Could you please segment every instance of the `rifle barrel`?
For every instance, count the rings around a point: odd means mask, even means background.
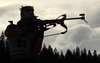
[[[52,23],[56,23],[60,21],[62,21],[63,19],[53,19],[49,20],[44,20],[39,22],[39,24],[45,24]],[[64,20],[71,20],[80,19],[84,20],[84,17],[78,17],[74,18],[68,18],[64,19]]]
[[[67,18],[64,20],[70,20],[79,19],[83,19],[85,17],[78,17],[76,18]]]

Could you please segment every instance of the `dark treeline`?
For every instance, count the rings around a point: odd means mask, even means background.
[[[39,56],[39,60],[40,62],[49,63],[100,63],[100,55],[98,54],[97,53],[95,49],[93,53],[92,54],[90,50],[87,51],[85,48],[82,50],[79,49],[79,47],[75,47],[77,48],[72,51],[69,49],[67,50],[65,56],[62,51],[59,55],[59,53],[55,47],[54,51],[50,45],[49,45],[47,49],[45,45],[44,45],[42,50]]]
[[[85,48],[82,50],[80,50],[79,47],[77,47],[72,51],[69,49],[67,49],[65,54],[62,53],[64,52],[59,53],[56,48],[54,49],[49,45],[48,47],[44,46],[46,45],[44,44],[40,54],[39,53],[38,59],[39,63],[100,63],[100,55],[98,54],[97,53],[95,49],[92,54],[90,50],[87,51]],[[3,33],[2,33],[0,37],[0,61],[4,63],[9,63],[10,61],[9,49],[8,49],[5,37]]]

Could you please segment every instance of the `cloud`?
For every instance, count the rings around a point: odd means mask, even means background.
[[[96,28],[94,28],[92,33],[90,37],[92,39],[100,39],[100,27]]]
[[[90,26],[84,24],[80,24],[75,26],[71,29],[72,33],[71,32],[70,37],[71,39],[72,37],[71,42],[80,43],[82,41],[89,39],[89,37],[91,33],[92,30]],[[70,32],[70,31],[69,30],[69,32]]]
[[[95,49],[98,53],[100,50],[100,39],[90,39],[92,40],[88,40],[84,42],[79,45],[79,48],[82,49],[86,48],[88,50],[94,51]]]
[[[93,30],[89,25],[84,24],[81,24],[74,26],[68,29],[70,30],[64,35],[61,35],[57,37],[55,42],[51,44],[55,49],[56,46],[59,50],[63,50],[63,51],[68,49],[72,49],[71,50],[75,48],[75,47],[79,45],[83,42],[84,42],[89,39],[91,35]]]
[[[83,24],[78,24],[80,25],[73,26],[73,27],[69,29],[68,33],[65,35],[64,36],[65,41],[67,39],[69,39],[69,41],[74,43],[78,44],[82,41],[89,39],[89,37],[91,33],[92,29],[89,25]]]
[[[100,51],[99,46],[100,48],[99,43],[100,45],[100,27],[96,28],[92,28],[88,25],[84,24],[78,24],[78,25],[71,27],[68,32],[64,35],[61,35],[56,38],[55,42],[51,44],[54,49],[56,47],[59,51],[63,50],[65,54],[67,50],[67,49],[71,49],[71,50],[75,49],[76,45],[77,46],[82,49],[86,48],[88,50],[93,50],[91,51],[95,50]]]

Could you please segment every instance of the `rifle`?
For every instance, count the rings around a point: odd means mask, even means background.
[[[65,31],[58,33],[47,35],[43,37],[46,37],[60,34],[65,34],[68,30],[68,28],[64,23],[65,20],[74,20],[79,19],[83,20],[87,23],[88,23],[85,19],[85,14],[79,14],[80,17],[70,18],[66,18],[66,14],[63,14],[61,15],[55,19],[47,20],[41,20],[39,19],[35,20],[39,23],[38,24],[42,25],[40,24],[44,25],[44,26],[47,30],[52,28],[47,28],[48,27],[52,25],[53,25],[52,29],[54,26],[55,28],[56,24],[60,24],[61,26],[65,28]],[[13,25],[13,21],[9,21],[11,25]],[[62,17],[62,19],[58,19],[61,17]]]
[[[65,34],[68,30],[67,26],[64,24],[64,21],[67,20],[74,20],[79,19],[83,20],[87,23],[88,23],[85,19],[85,14],[79,14],[80,17],[72,18],[66,18],[66,14],[62,14],[64,15],[59,15],[61,16],[57,17],[57,19],[45,20],[39,22],[40,24],[42,24],[40,23],[45,24],[46,29],[47,27],[53,25],[52,29],[54,26],[55,28],[56,24],[59,24],[66,29],[65,31],[58,33],[47,35],[43,37],[46,37],[60,34]],[[58,19],[61,17],[62,17],[62,19]],[[51,29],[51,28],[47,28],[50,29]]]

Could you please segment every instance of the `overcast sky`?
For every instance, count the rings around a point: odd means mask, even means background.
[[[86,19],[89,23],[88,24],[81,20],[73,20],[65,21],[65,22],[68,27],[68,31],[67,33],[63,35],[59,35],[50,37],[46,37],[44,38],[44,42],[48,47],[49,43],[54,49],[56,47],[60,52],[61,50],[65,52],[66,52],[67,49],[71,49],[71,50],[75,49],[76,46],[80,47],[82,49],[87,48],[85,49],[93,51],[96,50],[99,52],[100,50],[100,15],[99,17],[100,13],[100,0],[89,0],[91,1],[87,0],[0,0],[0,32],[5,30],[7,25],[9,24],[8,22],[9,20],[13,20],[15,25],[20,19],[20,13],[19,8],[20,10],[21,6],[24,6],[29,5],[34,6],[35,14],[36,15],[37,15],[39,19],[56,19],[59,15],[66,14],[67,14],[67,17],[79,17],[80,12],[81,13],[85,13],[86,17]],[[59,25],[55,28],[45,32],[45,35],[59,32],[64,31],[64,29],[60,26]]]

